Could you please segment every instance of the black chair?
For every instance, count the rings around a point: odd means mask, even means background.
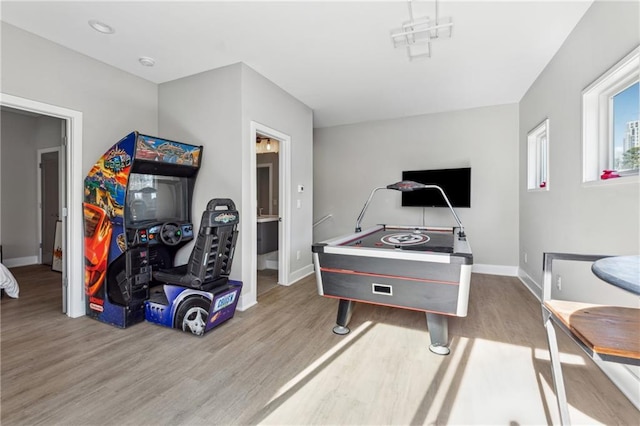
[[[171,268],[163,269],[153,272],[153,280],[167,284],[172,284],[206,291],[227,284],[233,258],[238,232],[239,214],[233,201],[229,199],[212,199],[203,213],[200,227],[194,247],[187,264]]]

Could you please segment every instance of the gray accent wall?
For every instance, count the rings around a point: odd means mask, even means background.
[[[520,208],[520,268],[533,282],[533,288],[537,293],[542,283],[542,252],[551,251],[596,254],[636,254],[640,252],[640,207],[638,182],[625,184],[614,182],[596,185],[582,184],[582,91],[640,43],[640,33],[638,29],[639,2],[594,2],[560,49],[528,91],[520,102],[519,168]],[[554,297],[581,300],[598,303],[621,303],[632,301],[623,292],[599,282],[588,270],[577,272],[581,268],[573,263],[565,266],[560,262],[557,271],[562,274],[561,292],[554,285]],[[527,192],[527,133],[545,118],[550,119],[549,158],[550,191],[546,192]],[[524,261],[525,252],[528,260]]]
[[[354,231],[356,220],[372,189],[402,180],[402,171],[462,167],[472,167],[471,208],[456,209],[469,237],[475,264],[506,266],[515,271],[518,261],[518,104],[510,104],[481,108],[315,129],[314,134],[314,218],[315,222],[329,214],[333,216],[314,228],[314,241],[321,241]],[[456,222],[447,208],[433,208],[401,207],[401,193],[396,191],[383,190],[376,193],[364,219],[363,229],[380,223],[409,225],[454,226]]]

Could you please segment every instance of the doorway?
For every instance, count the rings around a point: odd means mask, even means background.
[[[278,285],[279,233],[280,219],[279,210],[279,151],[280,141],[259,132],[256,136],[256,171],[257,229],[257,299]]]
[[[40,149],[38,149],[38,173],[39,177],[38,182],[39,185],[38,190],[39,220],[40,230],[39,235],[40,263],[51,266],[53,262],[56,224],[60,217],[61,198],[60,197],[60,183],[64,174],[60,164],[60,147]]]
[[[247,249],[242,250],[242,273],[244,286],[239,306],[241,310],[245,310],[257,303],[257,232],[258,214],[257,189],[257,139],[259,135],[278,141],[279,148],[278,159],[278,194],[277,211],[272,206],[272,214],[278,216],[277,284],[287,286],[289,282],[290,265],[289,263],[291,239],[291,226],[289,218],[291,214],[291,184],[290,180],[291,170],[291,136],[252,120],[250,124],[246,165],[249,171],[251,184],[243,187],[243,205],[247,206],[243,211],[244,224],[248,224],[247,232],[241,233],[242,243]]]
[[[62,310],[70,317],[75,318],[85,315],[84,296],[83,241],[82,200],[83,188],[82,157],[82,125],[83,117],[81,112],[12,95],[0,93],[0,106],[34,114],[57,118],[62,120],[64,137],[63,144],[59,157],[59,163],[65,172],[63,182],[58,186],[61,200],[60,217],[62,221],[61,227],[62,265]],[[3,246],[4,258],[7,259],[7,251]],[[0,201],[0,212],[6,209]],[[34,221],[34,227],[39,222]],[[0,148],[4,151],[5,145]],[[1,237],[5,238],[4,232]]]

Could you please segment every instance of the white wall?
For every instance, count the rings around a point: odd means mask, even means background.
[[[520,269],[525,282],[539,295],[542,282],[542,252],[558,252],[604,254],[640,254],[640,193],[638,183],[589,185],[582,185],[582,90],[640,43],[640,34],[638,30],[639,2],[594,2],[560,49],[520,102]],[[640,307],[638,298],[598,280],[590,271],[590,265],[573,262],[558,262],[554,267],[554,284],[559,274],[562,278],[561,291],[554,286],[552,293],[554,298]],[[527,133],[547,116],[550,121],[549,152],[550,192],[527,192]],[[640,368],[629,368],[619,364],[601,363],[601,367],[636,406],[640,408]],[[528,253],[528,262],[524,263],[524,253]]]
[[[133,130],[137,130],[151,134],[157,134],[158,121],[156,85],[5,23],[0,23],[0,56],[2,68],[0,83],[2,93],[64,109],[82,113],[82,165],[76,165],[77,175],[84,176],[100,155],[121,138]],[[76,257],[69,273],[69,314],[75,316],[83,313],[84,299],[82,260]],[[73,240],[68,242],[77,253],[83,247],[82,210],[80,202],[69,205],[72,222],[70,229]],[[81,187],[75,186],[73,196],[81,200],[83,195]],[[7,207],[2,203],[3,210]]]
[[[63,143],[61,141],[62,133],[62,127],[63,123],[61,119],[47,116],[40,116],[36,118],[35,137],[35,143],[36,149],[41,149],[59,146]]]
[[[157,133],[157,85],[117,69],[5,23],[0,23],[2,71],[0,81],[2,93],[8,94],[82,112],[83,116],[83,173],[87,173],[96,160],[113,144],[135,129],[152,135]]]
[[[595,2],[520,102],[520,147],[520,268],[538,284],[542,283],[542,254],[546,251],[604,254],[636,254],[640,252],[640,208],[638,183],[588,186],[582,185],[582,90],[640,43],[638,27],[639,6],[637,2]],[[547,116],[550,121],[550,165],[550,192],[526,192],[527,157],[527,133]],[[563,279],[562,297],[586,298],[594,302],[600,302],[616,293],[614,289],[585,280],[590,274],[574,279]],[[524,252],[528,253],[528,262],[524,263]]]
[[[3,141],[3,150],[0,154],[0,159],[2,163],[0,179],[3,209],[0,226],[3,230],[2,239],[4,261],[11,265],[13,259],[30,258],[37,260],[38,251],[37,230],[37,201],[36,192],[37,188],[36,149],[36,133],[37,117],[20,114],[3,110],[0,116],[1,137]]]
[[[250,138],[250,122],[254,120],[292,136],[292,182],[311,186],[311,157],[312,115],[311,110],[244,64],[239,63],[159,85],[159,110],[160,136],[185,142],[204,145],[203,160],[194,192],[194,225],[199,226],[200,215],[210,198],[232,198],[241,214],[240,234],[233,263],[231,278],[242,280],[244,287],[239,309],[245,309],[256,302],[255,266],[252,262],[251,242],[256,239],[255,220],[251,220],[249,188],[256,183],[250,179],[251,144],[256,145]],[[311,265],[310,249],[311,243],[311,201],[312,193],[309,189],[303,204],[303,208],[294,212],[291,219],[292,229],[292,251],[305,249],[305,256],[299,260],[291,258],[290,271],[294,272],[305,265]],[[186,261],[192,245],[188,245],[181,251],[179,260]]]
[[[489,107],[318,129],[314,131],[314,219],[317,220],[330,213],[334,216],[314,229],[314,240],[319,241],[354,231],[356,220],[371,190],[401,180],[402,171],[472,166],[471,208],[460,208],[456,210],[467,232],[473,252],[475,264],[507,266],[509,271],[514,271],[517,264],[518,232],[518,108],[516,104]],[[418,225],[423,224],[423,209],[401,207],[401,194],[396,191],[378,191],[365,216],[363,228],[380,223]],[[456,223],[448,209],[430,208],[425,210],[425,224],[451,226]]]
[[[251,144],[255,145],[255,140],[252,141],[249,133],[252,120],[287,135],[291,138],[291,165],[290,178],[291,188],[287,195],[291,203],[291,212],[289,222],[291,239],[289,250],[289,281],[295,280],[312,271],[311,244],[312,246],[313,186],[313,117],[311,109],[248,66],[243,64],[242,69],[242,98],[243,120],[242,124],[243,138],[247,147]],[[243,155],[243,168],[249,170],[251,157],[246,151]],[[303,193],[297,193],[298,184],[305,188]],[[299,199],[301,208],[296,208]],[[301,258],[297,259],[298,250]]]
[[[195,226],[199,227],[201,216],[209,200],[213,198],[230,198],[241,208],[242,189],[241,148],[241,86],[240,65],[236,64],[176,80],[159,85],[159,136],[195,145],[203,145],[202,163],[196,182],[192,207],[192,216]],[[241,256],[236,255],[233,261],[231,279],[241,279]],[[177,263],[184,263],[188,260],[193,244],[189,244],[182,249],[177,259]],[[241,248],[239,244],[235,253],[240,253]],[[242,222],[239,227],[242,233]]]
[[[2,164],[0,175],[2,203],[3,209],[0,225],[4,230],[2,236],[4,262],[10,265],[36,263],[39,252],[38,225],[37,173],[37,149],[60,146],[61,120],[52,117],[27,115],[7,110],[3,110],[0,116],[0,125],[3,151],[0,151],[0,160]]]

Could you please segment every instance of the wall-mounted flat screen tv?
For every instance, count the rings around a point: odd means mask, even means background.
[[[425,184],[430,184],[440,186],[447,195],[452,207],[471,207],[471,168],[457,168],[453,169],[443,169],[412,171],[404,171],[401,179],[413,181]],[[447,203],[437,189],[423,189],[409,192],[402,192],[402,206],[413,207],[447,207]]]

